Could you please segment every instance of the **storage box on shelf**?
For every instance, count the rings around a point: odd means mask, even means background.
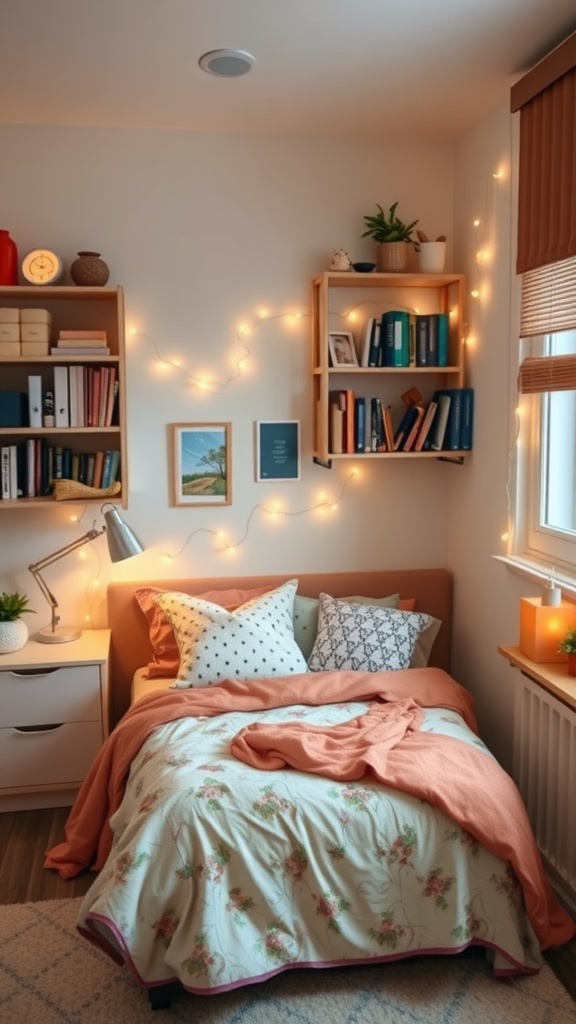
[[[464,389],[464,276],[457,274],[354,273],[329,271],[319,275],[312,281],[314,439],[314,461],[329,468],[333,459],[370,458],[382,459],[417,458],[440,458],[461,462],[470,452],[461,448],[454,450],[367,451],[362,446],[353,453],[349,451],[338,452],[331,442],[331,400],[336,392],[349,391],[356,398],[364,398],[368,417],[371,399],[379,399],[383,408],[391,407],[394,428],[398,427],[404,407],[402,397],[413,388],[422,395],[422,406],[427,406],[438,389]],[[429,313],[448,315],[448,348],[446,365],[358,366],[331,364],[329,338],[331,332],[349,332],[353,333],[360,362],[363,332],[367,320],[372,317],[378,321],[384,313],[396,310],[407,312],[413,316]]]
[[[64,449],[71,464],[85,464],[100,453],[112,452],[118,463],[118,477],[122,490],[113,498],[127,508],[128,493],[126,452],[124,312],[123,289],[119,287],[68,287],[0,286],[0,303],[2,328],[15,330],[19,340],[0,342],[0,370],[3,393],[10,392],[19,397],[15,401],[19,407],[22,395],[29,395],[29,378],[39,378],[42,394],[57,391],[57,379],[76,377],[69,370],[85,366],[92,377],[94,370],[102,371],[102,380],[108,368],[113,370],[117,393],[112,422],[104,426],[110,416],[94,420],[98,425],[64,425],[55,409],[54,425],[18,425],[5,425],[4,418],[0,417],[0,447],[13,449],[35,439],[42,450],[49,449],[52,460]],[[28,335],[40,329],[35,319],[30,321],[30,310],[45,311],[43,334],[49,329],[49,352],[54,348],[60,331],[77,332],[105,332],[106,342],[105,355],[91,348],[89,354],[78,349],[43,355],[29,345],[40,344],[40,337],[34,343]],[[52,493],[42,494],[35,487],[34,496],[4,497],[0,500],[0,509],[46,505],[55,500]]]

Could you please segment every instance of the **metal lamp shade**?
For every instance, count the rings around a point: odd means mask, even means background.
[[[113,508],[103,513],[106,526],[106,533],[109,555],[112,562],[118,562],[143,552],[144,546],[131,529],[123,520],[117,509]]]

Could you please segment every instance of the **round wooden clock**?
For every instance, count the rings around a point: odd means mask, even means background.
[[[62,274],[63,266],[62,261],[56,253],[47,249],[37,249],[31,251],[24,256],[21,266],[23,277],[32,285],[49,285],[55,283]]]

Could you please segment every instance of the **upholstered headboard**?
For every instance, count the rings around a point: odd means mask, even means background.
[[[194,595],[215,590],[233,588],[247,589],[265,586],[277,586],[289,579],[298,577],[298,593],[308,597],[317,597],[322,591],[336,597],[355,595],[379,597],[398,592],[401,598],[416,598],[416,610],[426,612],[443,622],[431,652],[429,664],[450,671],[453,581],[452,574],[444,569],[430,569],[276,575],[245,577],[174,580],[143,580],[110,584],[107,591],[108,621],[111,632],[111,704],[112,726],[116,723],[129,706],[132,679],[135,671],[150,661],[152,654],[147,622],[134,596],[135,590],[148,585]]]

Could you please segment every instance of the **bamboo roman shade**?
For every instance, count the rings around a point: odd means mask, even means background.
[[[525,338],[576,329],[576,256],[566,260],[551,264],[526,273],[522,277],[520,324],[520,336]],[[529,357],[523,360],[519,369],[518,388],[521,393],[537,393],[576,389],[576,354]]]
[[[520,111],[519,190],[518,221],[517,273],[523,273],[538,267],[576,255],[576,33],[574,33],[518,82],[511,90],[511,111]]]

